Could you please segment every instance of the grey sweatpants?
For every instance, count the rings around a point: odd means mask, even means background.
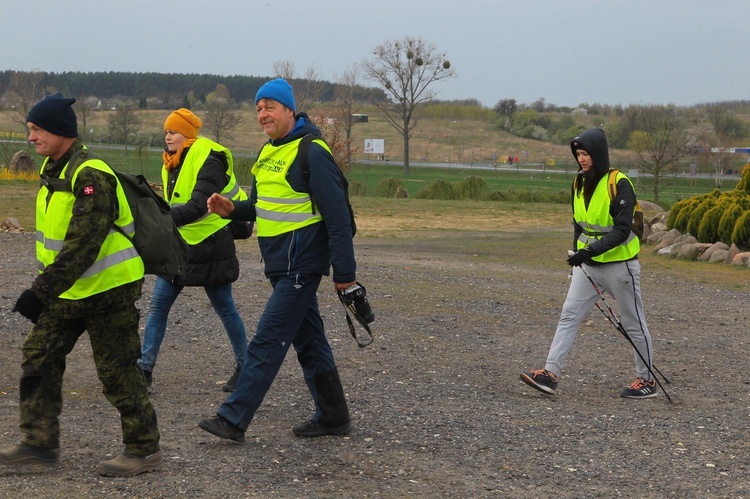
[[[616,301],[621,323],[636,347],[648,364],[644,363],[634,350],[636,375],[645,380],[652,379],[648,369],[652,367],[653,351],[651,338],[646,322],[640,287],[640,266],[638,260],[586,266],[586,270],[602,292],[606,291]],[[570,286],[549,352],[545,368],[559,377],[562,372],[566,358],[573,346],[579,327],[599,298],[598,294],[580,267],[574,267]],[[613,305],[611,298],[607,296],[609,304]]]

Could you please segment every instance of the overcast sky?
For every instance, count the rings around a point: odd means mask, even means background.
[[[558,106],[575,106],[581,103],[624,104],[674,103],[680,105],[750,98],[750,2],[746,0],[719,0],[715,2],[691,0],[381,0],[366,2],[359,0],[260,0],[124,0],[1,0],[0,70],[163,72],[259,76],[272,76],[275,61],[292,61],[300,77],[313,64],[322,79],[335,82],[348,67],[370,57],[377,44],[410,36],[421,37],[447,55],[458,77],[434,85],[439,100],[475,98],[490,108],[501,99],[514,98],[520,103],[532,103],[541,97]]]

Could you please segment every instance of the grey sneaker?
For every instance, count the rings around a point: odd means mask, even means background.
[[[557,377],[551,372],[545,369],[539,369],[521,373],[520,378],[524,383],[546,394],[554,395],[556,391],[557,381]]]
[[[231,392],[235,390],[242,366],[237,364],[233,373],[229,380],[221,387],[224,392]]]
[[[101,462],[97,467],[97,473],[103,476],[118,477],[126,477],[154,471],[161,469],[163,461],[163,455],[161,449],[153,454],[145,456],[135,456],[125,453],[123,453],[111,460]]]
[[[311,420],[296,426],[292,428],[293,433],[298,436],[311,438],[328,435],[343,435],[348,434],[351,430],[351,423],[349,422],[333,426],[325,425]]]
[[[20,444],[0,451],[0,464],[9,465],[39,464],[50,465],[56,464],[59,460],[60,452],[60,448],[48,448],[32,446],[24,443]]]
[[[652,398],[657,396],[656,381],[657,380],[653,379],[646,381],[639,377],[629,386],[621,392],[621,397],[628,398],[633,398],[637,399],[642,398]]]
[[[245,432],[222,417],[217,415],[215,418],[205,419],[201,420],[198,424],[200,428],[218,437],[235,441],[241,443],[245,441]]]

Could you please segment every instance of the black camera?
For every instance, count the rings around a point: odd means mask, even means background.
[[[357,282],[357,283],[344,290],[339,293],[342,302],[343,302],[346,307],[353,306],[359,316],[365,323],[370,324],[375,320],[375,316],[367,299],[365,287]]]

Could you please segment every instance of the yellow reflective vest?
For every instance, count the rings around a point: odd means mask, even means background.
[[[231,151],[225,147],[205,137],[199,137],[190,147],[181,167],[174,187],[168,195],[167,200],[172,207],[178,206],[188,202],[196,185],[198,174],[209,155],[213,151],[223,152],[226,156],[228,166],[227,173],[229,177],[229,182],[220,194],[234,201],[247,200],[247,195],[240,187],[236,180],[233,169],[233,157]],[[231,222],[227,219],[223,219],[215,213],[206,213],[202,218],[178,228],[180,233],[189,245],[195,245],[201,242]],[[162,177],[165,193],[168,182],[168,169],[162,168]]]
[[[73,286],[60,295],[60,299],[80,300],[125,284],[137,281],[144,277],[144,265],[137,251],[126,237],[112,226],[102,245],[95,261],[76,281]],[[36,206],[36,252],[40,274],[49,265],[54,262],[58,254],[62,250],[69,224],[72,218],[75,196],[71,191],[51,191],[42,184],[37,197]],[[121,185],[117,180],[117,193],[119,212],[115,224],[131,237],[134,233],[133,216]],[[116,177],[111,169],[104,161],[97,159],[86,160],[76,171],[71,178],[71,186],[75,185],[78,174],[86,167],[94,168]],[[67,169],[72,165],[68,164],[63,169],[60,178],[65,180]],[[40,173],[43,173],[49,157],[42,166]]]
[[[296,192],[287,181],[287,175],[290,168],[297,156],[300,139],[277,146],[269,143],[264,146],[252,169],[255,179],[257,192],[256,215],[256,227],[258,237],[271,237],[296,230],[313,224],[322,222],[322,217],[318,211],[313,212],[311,199],[309,193]],[[318,141],[320,145],[330,151],[325,143]]]
[[[582,189],[579,195],[574,189],[574,198],[573,205],[575,221],[583,230],[577,241],[577,249],[582,249],[590,245],[593,240],[600,239],[606,234],[612,231],[614,227],[614,221],[610,213],[611,200],[607,188],[607,177],[605,176],[599,182],[589,203],[588,210],[586,207]],[[631,230],[628,237],[624,242],[600,255],[594,256],[593,261],[605,263],[629,260],[637,255],[640,249],[640,243],[636,235]],[[623,174],[618,172],[617,181],[623,178],[628,178]]]

